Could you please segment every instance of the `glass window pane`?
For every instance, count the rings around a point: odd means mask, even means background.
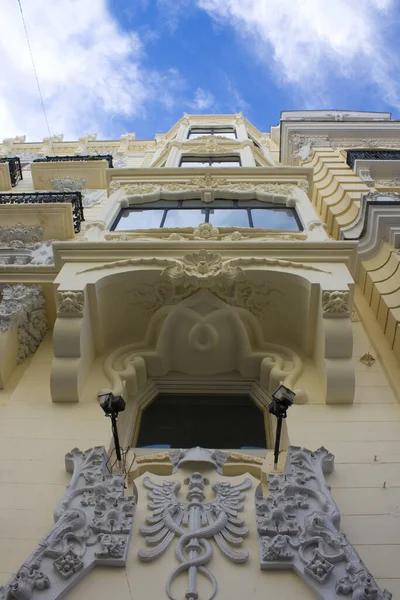
[[[130,210],[124,211],[115,229],[116,231],[159,228],[160,226],[164,211],[162,210]]]
[[[217,160],[212,162],[211,166],[214,167],[240,167],[240,161],[238,160],[226,161],[222,159],[223,160],[217,161]]]
[[[259,228],[267,229],[290,230],[299,230],[299,228],[293,212],[291,209],[275,209],[270,208],[266,209],[251,209],[252,218],[254,227]]]
[[[215,132],[215,136],[216,135],[230,139],[236,139],[236,135],[235,132],[221,132],[216,130]]]
[[[208,161],[206,162],[192,161],[182,160],[181,165],[181,167],[191,168],[194,167],[208,167],[209,165]]]
[[[212,134],[208,131],[203,131],[205,132],[190,132],[188,140],[189,139],[195,139],[206,135],[210,135]]]
[[[175,228],[194,227],[205,221],[205,209],[179,209],[175,210],[173,209],[167,211],[167,215],[163,226],[166,228]]]
[[[218,227],[250,227],[247,210],[242,209],[235,209],[231,210],[221,209],[211,209],[209,216],[209,222]]]

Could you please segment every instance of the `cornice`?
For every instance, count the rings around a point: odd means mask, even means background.
[[[285,164],[296,164],[300,161],[308,158],[313,147],[359,147],[363,148],[376,147],[400,147],[400,121],[329,121],[291,121],[281,121],[280,128],[280,161]]]
[[[203,240],[158,240],[149,244],[149,240],[78,242],[71,243],[63,242],[56,242],[53,247],[56,267],[59,271],[65,263],[100,263],[132,259],[133,253],[136,258],[169,257],[178,257],[186,253],[206,247],[210,251],[215,251],[226,257],[268,257],[291,261],[301,261],[313,264],[324,263],[345,263],[349,269],[355,264],[357,249],[357,242],[347,241],[317,241],[313,242],[302,240],[297,241],[271,240],[266,244],[265,240],[250,240],[246,239],[233,241]]]

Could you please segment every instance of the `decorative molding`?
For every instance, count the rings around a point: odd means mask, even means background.
[[[19,247],[37,243],[43,240],[44,229],[39,226],[30,226],[30,227],[23,225],[20,221],[16,225],[0,226],[0,247]]]
[[[136,501],[135,497],[124,497],[124,476],[111,474],[107,466],[108,458],[103,447],[98,447],[82,452],[76,448],[66,455],[66,470],[72,473],[71,480],[54,513],[55,523],[50,533],[44,537],[30,556],[5,586],[0,588],[0,600],[37,600],[44,596],[56,600],[62,597],[96,565],[107,567],[120,567],[126,564],[129,543],[131,534]],[[50,588],[51,592],[50,596],[42,591]]]
[[[169,452],[165,452],[163,453],[156,453],[138,457],[135,458],[137,464],[149,463],[156,462],[171,462],[170,460],[170,456]]]
[[[0,331],[4,332],[13,327],[17,327],[17,332],[19,345],[18,350],[17,360],[20,364],[29,354],[35,352],[43,338],[48,327],[45,309],[45,301],[41,294],[43,288],[37,285],[27,286],[20,284],[14,285],[5,285],[2,289],[2,297],[0,303]]]
[[[351,311],[351,317],[350,315],[351,322],[360,322],[361,320],[357,310],[353,307]]]
[[[65,176],[67,177],[51,178],[50,180],[53,190],[60,192],[69,192],[82,191],[87,183],[87,178],[73,178],[69,176]]]
[[[304,180],[300,180],[292,183],[284,182],[265,182],[261,183],[244,181],[240,182],[230,181],[225,177],[219,177],[208,173],[201,176],[191,178],[183,182],[161,183],[136,183],[120,181],[111,181],[108,192],[112,193],[122,188],[126,195],[141,198],[147,195],[152,197],[147,201],[153,201],[153,197],[161,197],[166,194],[173,193],[174,195],[191,192],[195,192],[200,194],[203,201],[207,203],[213,201],[215,192],[254,194],[261,199],[266,196],[292,196],[297,186],[305,190]]]
[[[143,479],[144,486],[149,490],[148,495],[151,501],[148,505],[153,512],[151,516],[146,518],[147,525],[141,526],[140,531],[146,538],[146,542],[153,547],[149,550],[141,548],[137,554],[141,560],[146,562],[156,559],[165,552],[175,537],[179,538],[174,549],[179,563],[171,573],[166,584],[166,593],[171,600],[175,599],[171,589],[176,578],[182,573],[188,572],[188,588],[185,597],[193,600],[198,598],[197,579],[199,574],[209,580],[212,587],[211,599],[217,592],[217,580],[207,566],[213,559],[213,547],[209,540],[212,538],[223,554],[234,563],[243,563],[247,561],[249,554],[247,550],[236,550],[242,545],[244,536],[249,533],[244,520],[239,514],[243,508],[247,490],[252,486],[250,478],[237,485],[232,485],[225,481],[215,483],[212,487],[216,498],[205,504],[205,486],[210,483],[197,471],[184,481],[188,487],[186,497],[189,502],[183,502],[178,499],[181,484],[177,481],[164,481],[161,485],[154,483],[148,476]],[[161,539],[159,532],[161,529],[166,532]]]
[[[253,463],[261,465],[264,463],[264,458],[237,452],[229,452],[227,461],[232,462],[249,463]]]
[[[47,265],[54,264],[54,260],[52,246],[52,240],[42,241],[44,229],[38,226],[28,227],[19,222],[15,225],[9,226],[0,226],[0,265],[8,266],[37,265]]]
[[[292,155],[295,160],[304,161],[309,159],[315,146],[319,147],[326,146],[334,148],[332,149],[345,148],[398,148],[400,143],[400,138],[379,138],[375,139],[371,138],[366,139],[364,138],[331,138],[329,134],[316,135],[301,134],[291,130],[288,135],[288,139]]]
[[[348,291],[324,291],[322,294],[322,310],[324,318],[333,317],[350,317],[350,296]]]
[[[353,600],[390,600],[393,596],[386,590],[380,590],[373,577],[344,534],[339,532],[340,513],[331,495],[330,488],[325,481],[324,474],[332,471],[334,457],[323,447],[315,452],[302,448],[290,446],[284,474],[268,475],[269,497],[263,498],[261,484],[256,491],[256,514],[261,568],[266,570],[279,569],[294,569],[319,598],[326,600],[338,600],[344,595],[351,595]]]
[[[182,466],[187,466],[196,463],[211,466],[216,469],[219,474],[222,474],[222,470],[223,466],[227,460],[228,456],[226,453],[220,450],[211,450],[198,447],[188,449],[183,449],[173,450],[169,452],[169,457],[173,467],[173,473],[177,472]]]
[[[57,315],[63,317],[83,317],[84,299],[84,293],[81,291],[65,291],[57,293]]]
[[[193,229],[193,239],[211,240],[215,240],[219,239],[219,229],[215,227],[210,223],[202,223]]]
[[[375,186],[392,187],[400,187],[400,178],[394,178],[392,179],[379,179],[375,180]],[[400,146],[400,141],[399,144]]]

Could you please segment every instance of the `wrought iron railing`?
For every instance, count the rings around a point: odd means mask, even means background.
[[[20,158],[18,157],[5,157],[0,159],[0,162],[7,162],[9,166],[10,178],[12,187],[15,187],[19,181],[23,179]]]
[[[350,168],[354,169],[354,164],[356,160],[400,160],[400,150],[384,149],[357,149],[353,150],[347,150],[347,163]]]
[[[78,191],[73,192],[38,192],[14,194],[10,193],[0,193],[0,205],[11,204],[31,204],[54,203],[71,203],[72,205],[74,228],[75,233],[79,233],[81,226],[81,222],[84,221],[84,215],[82,201],[82,194]]]
[[[40,162],[53,162],[76,161],[84,161],[101,160],[105,160],[108,162],[109,168],[113,168],[113,158],[111,154],[106,154],[102,155],[101,154],[97,155],[87,155],[55,156],[47,156],[43,158],[34,159],[33,163]]]

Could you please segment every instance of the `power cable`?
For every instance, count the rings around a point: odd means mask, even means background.
[[[41,103],[43,112],[47,127],[50,139],[52,136],[45,107],[42,93],[37,72],[34,59],[27,28],[22,7],[21,0],[17,0],[19,5],[23,25],[29,50],[33,68],[36,81],[39,93]]]

